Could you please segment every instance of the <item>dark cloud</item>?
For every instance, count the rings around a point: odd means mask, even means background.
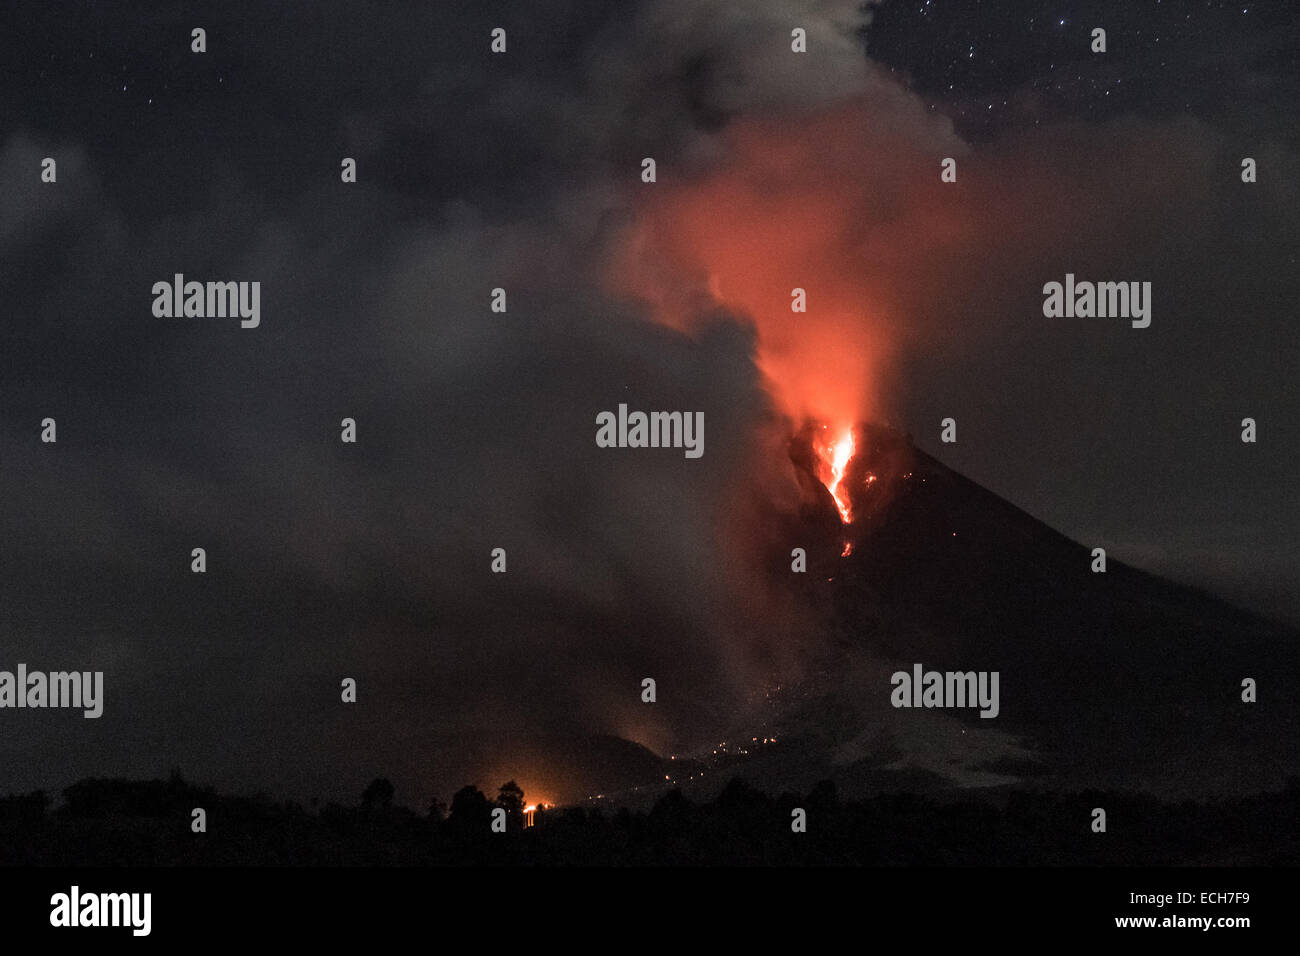
[[[46,12],[2,42],[12,70],[0,114],[0,290],[12,318],[0,333],[2,616],[8,663],[105,669],[108,700],[101,721],[21,713],[1,746],[11,789],[57,785],[88,774],[154,774],[174,765],[214,782],[303,794],[351,795],[375,773],[394,775],[404,800],[448,792],[530,734],[618,733],[661,750],[694,745],[736,720],[758,689],[795,667],[810,630],[758,571],[754,509],[793,507],[779,411],[756,364],[762,332],[744,312],[712,309],[686,333],[652,322],[653,310],[611,290],[610,267],[642,214],[639,158],[657,155],[663,180],[705,181],[738,160],[733,135],[753,121],[798,128],[841,109],[870,110],[871,165],[830,149],[853,217],[869,225],[871,287],[889,296],[896,352],[875,385],[883,409],[912,426],[922,444],[942,414],[962,419],[962,443],[944,458],[1064,530],[1105,540],[1138,563],[1227,582],[1275,574],[1293,561],[1295,518],[1266,510],[1285,496],[1284,436],[1296,434],[1289,388],[1297,358],[1282,323],[1293,298],[1295,169],[1275,142],[1252,143],[1266,173],[1248,197],[1236,190],[1237,145],[1196,120],[1135,120],[1017,133],[971,155],[949,121],[861,53],[856,3],[681,3],[293,6],[255,13],[143,5],[131,18],[87,6],[82,20]],[[1038,288],[1068,270],[1153,280],[1157,312],[1148,332],[1044,324]],[[595,413],[618,405],[705,411],[706,456],[610,453],[594,447]],[[262,282],[262,327],[244,332],[234,320],[154,319],[150,286],[173,275]],[[910,214],[941,208],[936,171],[919,162],[960,154],[961,188],[944,214],[953,232],[929,235]],[[1236,421],[1254,412],[1266,438],[1247,467],[1234,440]],[[790,23],[805,25],[819,53],[805,62],[787,56]],[[59,156],[58,186],[37,183],[41,155]],[[487,31],[508,27],[511,55],[492,58]],[[360,679],[360,704],[337,704],[340,677]],[[637,696],[643,676],[660,680],[660,703],[648,709]],[[208,27],[209,54],[188,54],[188,28]],[[358,157],[360,182],[338,182],[341,156]],[[488,574],[489,550],[508,549],[509,574]],[[38,422],[58,418],[59,444],[39,444]],[[358,420],[358,445],[337,441],[343,416]],[[207,547],[209,574],[190,574],[188,553]],[[495,286],[509,291],[508,314],[487,311]]]

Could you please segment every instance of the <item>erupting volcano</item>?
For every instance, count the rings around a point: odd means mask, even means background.
[[[917,448],[908,432],[882,423],[907,416],[906,405],[887,395],[906,354],[961,326],[953,302],[932,303],[926,289],[987,238],[988,206],[935,190],[931,159],[951,144],[950,131],[903,106],[884,123],[876,101],[849,100],[798,117],[736,117],[717,135],[713,157],[636,194],[632,216],[606,266],[610,288],[655,321],[688,335],[717,323],[752,329],[751,368],[769,400],[753,421],[779,420],[777,435],[754,440],[763,453],[780,444],[780,426],[790,423],[789,463],[759,456],[757,468],[736,472],[738,483],[761,477],[751,535],[730,540],[762,542],[762,563],[807,638],[760,714],[737,717],[734,738],[752,740],[758,725],[781,731],[782,745],[733,767],[775,792],[806,790],[824,776],[851,790],[996,787],[1025,782],[1075,789],[1099,784],[1193,794],[1274,787],[1300,765],[1296,719],[1290,712],[1241,707],[1225,675],[1300,674],[1295,632],[1113,561],[1103,575],[1091,569],[1091,545],[1071,540]],[[1008,697],[996,720],[896,711],[889,700],[890,674],[919,664],[946,672],[998,673]],[[939,421],[916,421],[934,441]]]
[[[1105,574],[1090,574],[1090,551],[925,453],[905,431],[866,420],[847,427],[809,420],[790,439],[789,453],[805,504],[773,546],[769,560],[806,603],[807,620],[818,620],[828,640],[814,649],[801,670],[767,692],[763,708],[744,715],[718,739],[780,738],[780,747],[685,754],[708,764],[707,778],[673,775],[672,784],[702,798],[736,774],[771,792],[806,790],[825,777],[853,794],[895,789],[928,792],[1025,786],[1073,790],[1091,786],[1137,788],[1176,798],[1277,788],[1300,766],[1300,736],[1293,711],[1242,707],[1237,693],[1225,692],[1223,674],[1250,674],[1267,666],[1290,683],[1300,671],[1295,631],[1112,560]],[[1005,696],[996,721],[963,711],[917,714],[890,705],[890,675],[921,663],[939,671],[998,673]],[[794,544],[807,549],[808,575],[784,573]],[[636,797],[653,799],[670,786],[657,784]]]

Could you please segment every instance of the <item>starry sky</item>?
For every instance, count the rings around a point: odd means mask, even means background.
[[[768,324],[733,301],[712,302],[689,328],[664,320],[628,286],[691,302],[686,275],[711,269],[713,250],[667,240],[650,258],[683,266],[642,284],[608,281],[643,222],[717,221],[708,199],[756,170],[837,222],[773,235],[865,297],[871,377],[859,411],[911,431],[920,447],[1063,532],[1137,566],[1202,586],[1252,609],[1298,622],[1297,347],[1300,12],[1292,3],[958,2],[492,0],[484,3],[21,3],[0,16],[0,290],[8,317],[0,326],[0,619],[9,663],[106,670],[106,717],[94,722],[23,713],[0,743],[1,790],[60,786],[89,774],[151,775],[175,766],[214,784],[304,795],[352,794],[381,772],[413,803],[494,770],[500,742],[524,726],[548,734],[615,733],[667,753],[712,732],[810,640],[770,599],[719,519],[736,511],[738,474],[753,479],[756,510],[788,498],[789,464],[770,452],[787,410],[755,362],[770,341]],[[706,411],[705,458],[601,456],[592,441],[594,413],[622,402]],[[1040,287],[1066,274],[1154,282],[1153,327],[1044,320]],[[174,275],[262,281],[262,327],[153,318],[150,286]],[[647,719],[636,692],[647,668],[682,690]],[[647,193],[637,175],[643,156],[658,156],[661,193]],[[339,677],[357,676],[365,706],[340,708]],[[808,26],[807,59],[790,60],[790,25]],[[764,242],[762,204],[735,213]],[[494,286],[511,290],[506,317],[486,310]],[[487,553],[507,547],[510,573],[490,575]],[[208,547],[208,575],[189,573],[190,548]],[[959,444],[940,445],[939,421],[958,417]],[[358,419],[358,445],[338,443],[341,417]],[[494,57],[487,35],[507,26],[510,52]],[[957,157],[958,183],[940,185],[938,161]],[[38,181],[42,157],[58,157],[58,184]],[[57,447],[38,442],[43,417],[58,419]],[[1259,183],[1240,182],[1241,157],[1258,159]],[[1257,418],[1260,442],[1243,446],[1239,421]],[[358,183],[339,182],[341,157],[357,158]],[[1107,53],[1089,51],[1092,27],[1107,29]],[[207,53],[190,52],[192,27],[207,29]]]
[[[1130,3],[1041,3],[1024,0],[1005,2],[931,3],[881,5],[867,36],[868,54],[905,76],[911,87],[952,118],[964,135],[987,137],[1009,127],[1081,118],[1097,122],[1128,114],[1152,118],[1188,113],[1229,121],[1243,111],[1284,109],[1296,86],[1295,13],[1282,3],[1169,2],[1152,0]],[[1090,52],[1092,28],[1106,28],[1108,41],[1104,57]]]

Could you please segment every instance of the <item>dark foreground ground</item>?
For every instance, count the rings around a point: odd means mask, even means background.
[[[828,783],[808,794],[770,797],[735,779],[710,803],[693,803],[674,790],[645,812],[572,808],[536,812],[534,826],[524,828],[517,791],[505,787],[495,800],[468,786],[457,794],[449,810],[436,802],[425,815],[392,804],[393,789],[382,779],[370,785],[358,806],[326,805],[314,808],[257,797],[224,797],[174,776],[166,781],[85,780],[65,790],[59,807],[43,792],[0,798],[0,865],[115,866],[553,864],[614,865],[1125,865],[1264,866],[1300,864],[1300,780],[1275,793],[1208,803],[1169,803],[1141,795],[1096,791],[1070,794],[1019,792],[998,797],[941,801],[903,793],[842,802]],[[492,810],[499,806],[507,810],[507,832],[491,832]],[[198,806],[206,811],[207,833],[192,833],[192,812]],[[806,810],[807,832],[791,832],[794,809]],[[1093,832],[1094,808],[1106,810],[1106,832]]]

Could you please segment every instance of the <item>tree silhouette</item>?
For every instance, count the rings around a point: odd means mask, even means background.
[[[446,818],[448,810],[447,805],[436,797],[434,797],[431,802],[427,813],[427,817],[430,822],[437,824],[442,823]]]
[[[387,808],[392,806],[395,791],[392,783],[385,778],[376,778],[367,786],[362,796],[362,808],[367,809]]]
[[[453,797],[447,823],[456,833],[489,833],[492,804],[476,786],[468,785],[459,790]]]
[[[64,789],[65,805],[52,812],[44,792],[0,796],[0,866],[274,865],[473,864],[529,863],[559,865],[958,865],[1186,865],[1229,856],[1255,866],[1297,866],[1300,858],[1300,787],[1207,803],[1167,803],[1152,795],[1128,791],[1012,792],[1004,798],[937,798],[905,792],[848,799],[823,782],[808,793],[786,793],[775,799],[740,780],[731,783],[709,802],[693,803],[676,790],[663,794],[649,811],[621,806],[558,809],[528,837],[491,835],[491,811],[519,812],[525,798],[513,780],[493,800],[471,785],[456,793],[445,825],[390,805],[392,786],[383,779],[372,782],[362,800],[370,811],[329,804],[314,811],[260,797],[234,797],[186,784],[182,792],[169,780],[85,779]],[[1081,808],[1104,806],[1126,825],[1126,841],[1093,840],[1079,823]],[[186,822],[195,805],[221,821],[197,849]],[[808,810],[807,835],[786,836],[794,806]],[[112,837],[86,841],[93,824]]]
[[[496,804],[506,810],[508,831],[512,832],[523,828],[524,791],[513,779],[500,786]]]

